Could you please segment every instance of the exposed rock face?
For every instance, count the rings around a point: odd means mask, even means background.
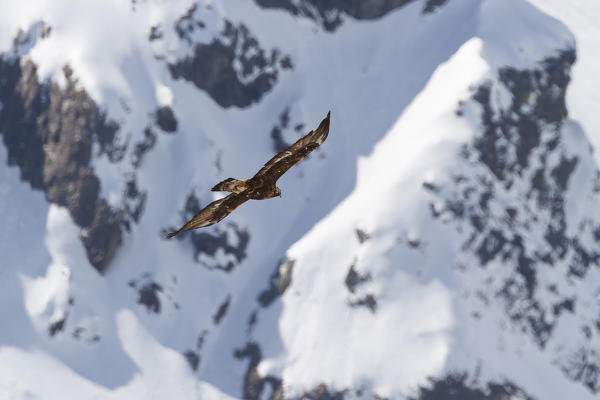
[[[225,315],[229,307],[231,300],[231,295],[228,295],[221,305],[219,306],[217,310],[213,316],[213,321],[215,325],[219,324],[222,319]]]
[[[139,189],[135,176],[129,176],[126,182],[123,197],[122,214],[124,227],[129,230],[131,222],[138,223],[145,207],[147,197],[147,193]]]
[[[174,79],[182,78],[191,82],[198,88],[207,92],[221,107],[246,107],[260,100],[264,94],[271,90],[275,83],[280,69],[292,68],[291,61],[288,56],[282,56],[278,50],[273,49],[269,52],[262,49],[257,39],[253,37],[246,26],[242,24],[236,26],[225,20],[225,25],[221,35],[213,39],[211,43],[196,43],[192,55],[169,64],[169,69]],[[181,38],[192,46],[194,30],[204,29],[204,25],[197,15],[195,4],[180,20],[175,28]]]
[[[452,373],[441,379],[431,379],[431,386],[420,388],[418,397],[409,398],[412,400],[534,400],[529,395],[516,385],[510,382],[488,382],[485,387],[480,387],[472,380],[468,380],[468,373]]]
[[[363,283],[371,281],[371,274],[369,273],[362,274],[357,271],[355,267],[356,261],[350,266],[344,282],[347,288],[350,293],[355,293],[357,287]]]
[[[119,161],[123,155],[123,149],[114,144],[118,125],[107,118],[85,91],[77,88],[70,69],[65,67],[66,88],[62,89],[54,83],[39,83],[35,65],[31,61],[21,62],[20,58],[0,58],[0,104],[0,131],[3,136],[3,141],[8,151],[9,165],[18,165],[21,172],[21,179],[30,183],[33,188],[45,191],[48,201],[67,208],[76,224],[85,229],[82,238],[90,262],[100,273],[106,268],[121,240],[120,214],[99,198],[100,183],[89,164],[92,156],[92,146],[94,142],[98,144],[101,152],[106,154],[111,161]]]
[[[196,259],[209,268],[214,268],[222,270],[226,272],[231,272],[235,266],[241,263],[247,256],[246,251],[250,237],[250,235],[248,231],[230,222],[225,228],[217,227],[214,232],[192,231],[190,234],[192,242],[194,246]],[[215,259],[215,262],[204,260],[205,257],[214,258],[220,249],[226,258],[227,256],[227,261],[219,261]]]
[[[301,395],[298,399],[301,400],[344,400],[348,391],[347,390],[337,391],[329,388],[324,384],[319,384],[316,388],[312,390]]]
[[[600,217],[592,213],[568,217],[567,197],[574,195],[571,182],[579,168],[590,176],[584,187],[585,193],[576,192],[581,207],[600,202],[600,173],[592,160],[591,154],[574,147],[578,140],[573,125],[566,123],[567,112],[565,98],[570,69],[575,60],[574,50],[564,50],[554,57],[543,60],[536,69],[520,70],[510,67],[501,68],[498,72],[498,80],[485,83],[475,89],[472,101],[460,105],[457,116],[470,111],[481,118],[482,133],[462,149],[464,164],[454,171],[447,186],[428,185],[424,187],[438,200],[430,205],[434,217],[446,223],[454,223],[466,238],[462,246],[464,257],[457,260],[457,268],[467,273],[474,265],[495,270],[494,277],[484,282],[474,282],[473,287],[479,288],[477,296],[485,306],[496,299],[501,302],[510,321],[531,337],[542,351],[553,337],[553,332],[566,315],[574,313],[580,303],[591,300],[578,298],[578,292],[590,290],[584,279],[592,267],[599,267]],[[591,343],[597,343],[600,325],[596,319],[583,319],[579,332],[579,345],[574,339],[557,353],[557,364],[567,375],[595,392],[600,392],[600,358]],[[557,287],[556,278],[564,283]]]
[[[248,359],[248,365],[243,385],[242,391],[244,399],[255,400],[261,399],[280,400],[284,400],[283,392],[282,379],[272,376],[262,377],[258,372],[258,366],[262,358],[262,353],[258,344],[249,341],[244,348],[239,349],[234,352],[235,357],[241,360]]]
[[[160,313],[161,309],[161,303],[157,293],[163,291],[162,286],[154,282],[148,282],[142,286],[139,290],[139,294],[138,303],[144,305],[150,311],[156,313]]]
[[[270,376],[263,378],[258,375],[256,368],[261,359],[261,350],[255,343],[248,343],[245,348],[236,351],[235,356],[240,359],[249,358],[249,364],[243,390],[243,399],[259,399],[282,400],[286,399],[303,400],[338,400],[362,398],[371,398],[375,400],[383,400],[388,399],[375,393],[369,396],[365,396],[367,388],[335,390],[323,383],[297,397],[288,397],[283,389],[285,383],[278,378]],[[420,387],[416,397],[408,397],[408,400],[535,400],[517,385],[509,381],[496,382],[492,380],[482,384],[465,372],[454,372],[440,378],[431,378],[429,385]]]
[[[290,109],[286,108],[279,116],[279,123],[274,126],[271,131],[271,137],[273,141],[273,148],[276,154],[289,147],[292,143],[287,143],[282,136],[282,131],[288,127],[289,121],[289,117]]]
[[[204,29],[206,25],[201,19],[196,15],[198,11],[198,3],[194,3],[186,12],[186,13],[179,18],[175,25],[175,30],[179,37],[179,38],[185,40],[190,46],[193,42],[193,35],[195,31]]]
[[[169,133],[174,133],[177,129],[177,121],[174,114],[173,110],[168,106],[164,106],[159,108],[156,112],[156,123],[164,132]]]
[[[157,135],[151,127],[146,127],[144,130],[144,135],[143,139],[134,144],[133,151],[131,155],[131,163],[133,167],[138,168],[141,164],[145,155],[155,146],[157,139]]]
[[[267,307],[273,303],[278,298],[283,295],[291,283],[294,264],[295,264],[295,260],[291,259],[283,259],[278,265],[270,278],[269,287],[261,292],[257,299],[262,307]]]
[[[121,238],[122,232],[121,228],[122,216],[121,212],[113,210],[104,200],[100,200],[97,204],[94,215],[94,219],[91,226],[80,236],[86,249],[87,255],[90,262],[99,272],[103,272],[108,266],[121,242]]]
[[[200,362],[200,358],[198,354],[194,351],[192,350],[188,350],[183,353],[183,354],[192,369],[192,370],[196,371],[198,367]]]
[[[266,8],[274,8],[283,9],[296,16],[306,17],[318,21],[327,31],[334,31],[343,23],[343,19],[345,15],[361,20],[375,19],[383,16],[390,12],[415,0],[329,0],[325,1],[315,0],[302,0],[298,1],[290,0],[253,0],[260,6]],[[448,0],[427,0],[423,12],[426,13],[434,12],[438,7],[444,4]]]

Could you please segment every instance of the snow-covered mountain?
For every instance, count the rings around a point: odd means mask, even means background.
[[[385,0],[71,1],[56,0],[34,3],[0,2],[0,225],[0,399],[417,399],[421,400],[594,399],[600,396],[600,160],[593,149],[600,146],[600,49],[600,8],[595,0]],[[219,224],[166,240],[165,235],[219,195],[209,189],[225,177],[248,178],[277,151],[315,127],[331,109],[331,134],[320,148],[279,180],[284,197],[246,203]]]

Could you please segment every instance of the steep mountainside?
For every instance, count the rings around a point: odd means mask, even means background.
[[[289,0],[74,2],[54,1],[27,6],[0,4],[0,221],[5,228],[0,234],[0,398],[149,399],[367,399],[456,400],[593,399],[600,395],[600,200],[600,171],[594,148],[599,142],[595,91],[585,86],[600,58],[589,38],[600,36],[590,0],[572,3],[513,0],[394,0],[338,1]],[[282,198],[248,202],[219,224],[165,240],[165,235],[219,196],[209,189],[225,177],[248,178],[273,155],[315,127],[330,109],[332,117],[330,137],[316,152],[281,178]]]

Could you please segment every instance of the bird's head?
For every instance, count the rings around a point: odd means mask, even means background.
[[[275,190],[275,195],[281,197],[281,191],[279,187],[276,187]]]

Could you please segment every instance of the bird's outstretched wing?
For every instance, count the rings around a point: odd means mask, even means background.
[[[236,208],[249,199],[242,194],[232,193],[226,197],[212,202],[199,212],[178,230],[167,235],[168,239],[182,232],[198,228],[212,225],[222,220]]]
[[[265,176],[269,176],[274,182],[291,167],[303,159],[312,151],[321,145],[327,137],[329,132],[330,112],[328,112],[327,116],[323,119],[316,130],[310,132],[287,148],[283,150],[270,159],[257,173],[254,177]]]

